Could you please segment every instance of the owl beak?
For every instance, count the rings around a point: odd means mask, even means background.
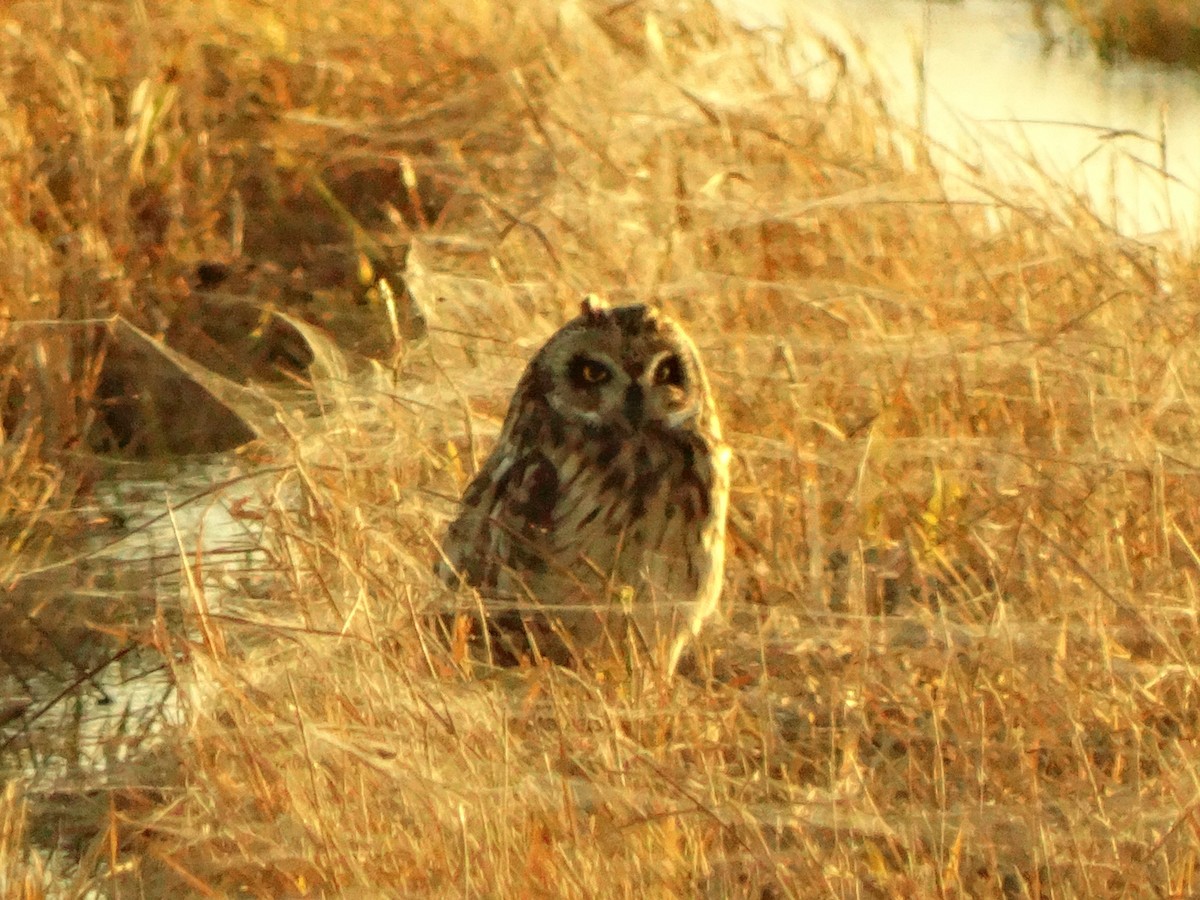
[[[629,386],[626,392],[623,409],[625,417],[631,428],[636,429],[640,428],[644,417],[644,394],[640,384],[634,383]]]

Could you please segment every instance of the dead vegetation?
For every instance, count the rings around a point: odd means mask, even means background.
[[[56,610],[85,597],[125,598],[119,585],[83,593],[56,556],[80,544],[97,463],[83,448],[167,451],[180,407],[122,408],[150,363],[114,367],[128,329],[179,354],[175,364],[262,438],[226,460],[230,470],[262,473],[254,502],[231,504],[234,518],[262,528],[253,574],[187,545],[175,585],[141,610],[87,607],[87,627],[157,656],[178,689],[178,719],[151,734],[128,728],[100,771],[29,778],[49,766],[22,707],[0,726],[7,788],[0,800],[0,887],[13,897],[51,894],[637,896],[1190,896],[1197,862],[1197,499],[1200,282],[1192,256],[1119,238],[1067,197],[1055,216],[982,185],[991,202],[951,202],[914,140],[882,116],[873,89],[838,79],[827,99],[805,93],[807,63],[723,20],[704,4],[485,3],[113,4],[13,5],[3,34],[4,264],[0,266],[5,590],[31,600],[3,615],[49,631],[31,572],[59,572]],[[448,507],[491,439],[524,359],[585,291],[657,299],[690,324],[708,359],[738,462],[726,618],[687,679],[593,678],[561,670],[473,670],[423,626],[422,613],[445,599],[428,570]],[[9,630],[0,641],[7,662],[23,647]]]
[[[1173,66],[1184,66],[1194,69],[1200,68],[1200,4],[1193,0],[1064,0],[1063,5],[1072,19],[1083,31],[1099,56],[1109,63],[1134,59],[1147,60]]]

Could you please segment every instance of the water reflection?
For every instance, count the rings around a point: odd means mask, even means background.
[[[908,0],[724,0],[738,18],[752,27],[776,27],[791,19],[810,24],[848,50],[861,40],[863,63],[882,77],[894,115],[913,124],[920,122],[933,141],[949,149],[938,161],[951,175],[965,171],[951,159],[956,155],[1012,183],[1030,184],[1030,170],[1021,157],[1028,156],[1051,177],[1090,195],[1101,217],[1128,235],[1146,236],[1173,230],[1186,244],[1196,244],[1200,216],[1200,74],[1142,64],[1107,68],[1081,43],[1064,40],[1047,47],[1032,21],[1029,4],[1012,0],[965,0],[959,3],[926,3]],[[1070,32],[1064,16],[1048,9],[1054,34]]]

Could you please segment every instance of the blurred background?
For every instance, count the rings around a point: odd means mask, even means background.
[[[1189,244],[1196,240],[1200,153],[1200,5],[1193,1],[1113,0],[1092,3],[1013,0],[963,0],[959,3],[900,0],[723,0],[723,7],[750,27],[771,30],[804,21],[841,48],[862,78],[869,72],[881,78],[891,113],[917,127],[942,149],[938,161],[951,175],[978,166],[1008,182],[1038,186],[1049,176],[1091,196],[1100,215],[1127,235],[1148,236],[1176,228]],[[809,70],[808,80],[820,84],[820,66]]]

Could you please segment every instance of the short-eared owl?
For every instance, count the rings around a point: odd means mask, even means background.
[[[485,601],[504,600],[490,617],[524,625],[525,636],[546,653],[545,641],[562,641],[551,659],[565,651],[573,657],[622,648],[629,639],[673,670],[684,645],[716,607],[723,577],[730,452],[724,442],[707,378],[695,345],[677,322],[644,304],[610,308],[591,296],[583,301],[581,313],[553,335],[528,364],[513,396],[498,443],[464,493],[461,509],[445,535],[438,574],[452,586],[464,581],[478,588]],[[500,608],[519,612],[501,616]]]

